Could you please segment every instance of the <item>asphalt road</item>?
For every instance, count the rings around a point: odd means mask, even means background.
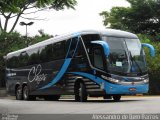
[[[119,113],[123,114],[130,113],[139,113],[160,113],[160,96],[158,97],[159,96],[155,97],[123,97],[120,102],[114,102],[111,100],[102,100],[101,98],[91,99],[87,102],[82,103],[78,102],[74,102],[74,100],[67,100],[61,99],[58,101],[46,101],[42,100],[34,101],[20,101],[16,100],[13,98],[6,98],[0,99],[0,113],[5,113],[24,114],[102,114]]]

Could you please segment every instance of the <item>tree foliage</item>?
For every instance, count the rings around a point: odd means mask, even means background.
[[[136,33],[140,33],[152,35],[157,35],[155,34],[160,33],[160,27],[157,26],[160,26],[160,5],[160,0],[126,0],[130,3],[130,7],[113,7],[110,12],[106,11],[104,11],[101,13],[100,14],[103,18],[104,19],[103,21],[105,26],[109,26],[112,28],[124,30],[130,31]]]
[[[148,43],[154,46],[156,54],[156,56],[154,58],[150,57],[149,49],[147,48],[143,50],[145,50],[147,63],[149,76],[150,79],[149,84],[149,94],[158,94],[156,95],[160,94],[160,77],[159,79],[160,71],[160,61],[159,63],[160,57],[160,42],[154,41],[153,40],[153,39],[145,35],[140,34],[138,35],[141,40],[142,43]]]
[[[26,18],[25,16],[29,14],[35,13],[42,10],[49,8],[49,9],[62,10],[65,8],[70,8],[74,9],[74,7],[77,3],[76,0],[1,0],[0,3],[0,30],[4,32],[9,32],[10,34],[14,30],[17,23],[20,18],[29,19],[35,19],[33,18]],[[11,19],[14,19],[14,22],[10,30],[8,30],[8,24]]]

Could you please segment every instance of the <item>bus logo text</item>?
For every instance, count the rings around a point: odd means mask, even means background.
[[[36,68],[35,66],[30,69],[28,76],[28,81],[31,82],[35,82],[33,81],[37,82],[38,85],[41,81],[45,81],[46,79],[47,74],[43,74],[45,73],[41,74],[42,68],[43,67],[39,64]]]

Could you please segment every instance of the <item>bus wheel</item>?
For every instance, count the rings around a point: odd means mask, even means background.
[[[117,102],[118,101],[120,101],[121,97],[121,95],[113,95],[113,100]]]
[[[61,95],[54,95],[50,96],[45,96],[44,99],[48,101],[55,101],[59,100],[60,96]]]
[[[75,93],[75,100],[78,101],[83,102],[87,101],[87,93],[85,85],[81,82],[77,85],[76,84]]]
[[[22,90],[20,86],[19,85],[16,89],[16,100],[22,100],[23,99],[22,94]]]
[[[34,96],[30,96],[29,94],[29,90],[27,86],[24,86],[23,89],[23,99],[26,100],[36,100],[36,97]]]

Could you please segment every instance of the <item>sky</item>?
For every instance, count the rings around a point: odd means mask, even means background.
[[[75,10],[71,9],[67,9],[60,11],[51,10],[43,11],[33,14],[27,17],[37,17],[40,19],[44,19],[46,20],[34,21],[33,20],[34,24],[33,25],[28,27],[28,35],[31,36],[38,34],[38,30],[43,29],[45,33],[47,33],[51,35],[58,35],[70,32],[75,32],[79,30],[88,29],[102,29],[106,28],[103,25],[103,18],[98,14],[101,13],[103,11],[109,11],[112,7],[117,6],[129,6],[129,3],[124,0],[77,0],[78,4],[75,6]],[[18,24],[17,23],[16,30],[20,33],[25,35],[25,27]],[[31,22],[28,20],[20,19],[19,22],[23,21],[26,22]]]

